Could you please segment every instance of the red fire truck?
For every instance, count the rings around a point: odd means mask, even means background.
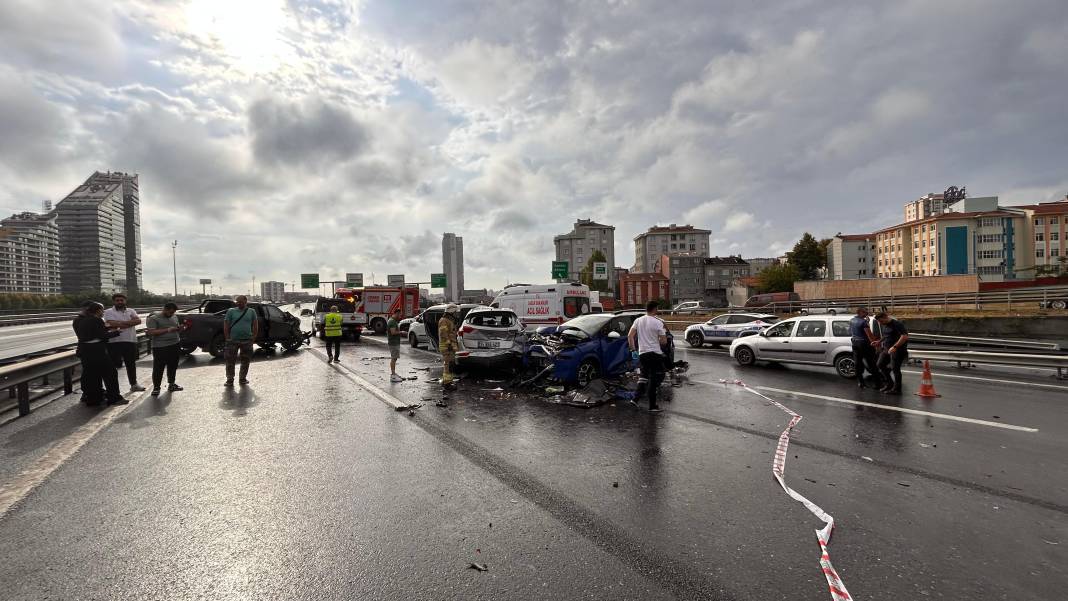
[[[401,318],[413,317],[419,313],[419,287],[399,287],[377,286],[354,289],[338,289],[337,293],[340,297],[343,291],[354,295],[357,299],[357,312],[366,315],[368,327],[377,335],[382,335],[386,333],[386,325],[393,309],[399,307],[402,313]]]

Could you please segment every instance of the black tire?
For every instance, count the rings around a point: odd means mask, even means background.
[[[581,362],[576,372],[577,382],[580,387],[584,387],[594,380],[600,377],[600,368],[598,363],[595,359],[587,358]]]
[[[298,350],[303,344],[303,338],[300,336],[296,336],[282,343],[282,345],[285,350],[290,352]]]
[[[386,334],[386,320],[380,317],[376,317],[378,318],[373,319],[370,325],[376,335],[380,336]]]
[[[221,358],[225,352],[225,337],[220,333],[213,338],[209,347],[205,350],[215,358]]]
[[[409,343],[412,348],[418,348],[419,344],[418,340],[418,336],[414,333],[409,332],[408,339],[409,339]]]
[[[805,309],[803,309],[800,311],[800,315],[803,316],[807,316],[809,315],[809,311]]]
[[[754,351],[749,346],[739,346],[735,351],[734,355],[737,363],[742,366],[750,366],[754,364],[756,360]]]
[[[836,316],[837,315],[837,311],[835,309],[831,309],[827,312],[832,316]]]
[[[1063,310],[1068,308],[1068,301],[1062,300],[1055,300],[1050,303],[1051,308],[1058,310]]]
[[[686,340],[691,347],[702,347],[704,343],[704,338],[703,334],[699,331],[693,331],[686,335]]]
[[[856,377],[856,368],[855,359],[853,355],[849,353],[844,353],[835,358],[834,365],[837,372],[843,378],[851,379]]]

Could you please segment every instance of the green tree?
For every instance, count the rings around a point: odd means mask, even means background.
[[[793,291],[793,286],[796,281],[802,279],[799,269],[793,264],[788,263],[784,265],[770,265],[760,272],[757,277],[757,284],[756,288],[758,293],[787,292]]]
[[[796,268],[800,275],[799,279],[807,280],[816,279],[819,274],[819,269],[826,265],[826,249],[810,233],[806,232],[796,244],[791,252],[787,253],[787,262]]]
[[[595,250],[589,258],[585,266],[581,269],[580,276],[580,281],[594,291],[605,292],[609,292],[609,280],[599,280],[593,279],[593,263],[598,262],[603,262],[607,263],[607,259],[603,253],[599,250]],[[608,266],[610,270],[613,266]]]

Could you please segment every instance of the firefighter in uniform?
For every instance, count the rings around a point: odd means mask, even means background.
[[[334,305],[330,307],[330,312],[324,316],[324,336],[327,348],[328,362],[340,362],[339,358],[343,331],[342,327],[343,317],[338,311],[338,307]]]
[[[455,304],[449,304],[446,308],[445,313],[438,321],[439,350],[441,354],[443,363],[442,382],[443,387],[450,387],[453,382],[453,375],[451,371],[451,365],[455,359],[455,355],[458,349],[457,332],[457,326],[459,307]]]

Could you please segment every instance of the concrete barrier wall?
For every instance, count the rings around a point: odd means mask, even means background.
[[[952,276],[893,278],[849,280],[833,280],[803,281],[794,283],[794,291],[798,293],[802,300],[815,300],[829,298],[853,298],[957,293],[968,292],[977,292],[979,288],[978,278],[974,275],[956,275]]]
[[[1035,316],[1031,317],[960,317],[908,318],[902,320],[910,331],[951,336],[968,336],[980,338],[996,338],[1003,339],[1056,341],[1068,344],[1068,317],[1060,316]]]

